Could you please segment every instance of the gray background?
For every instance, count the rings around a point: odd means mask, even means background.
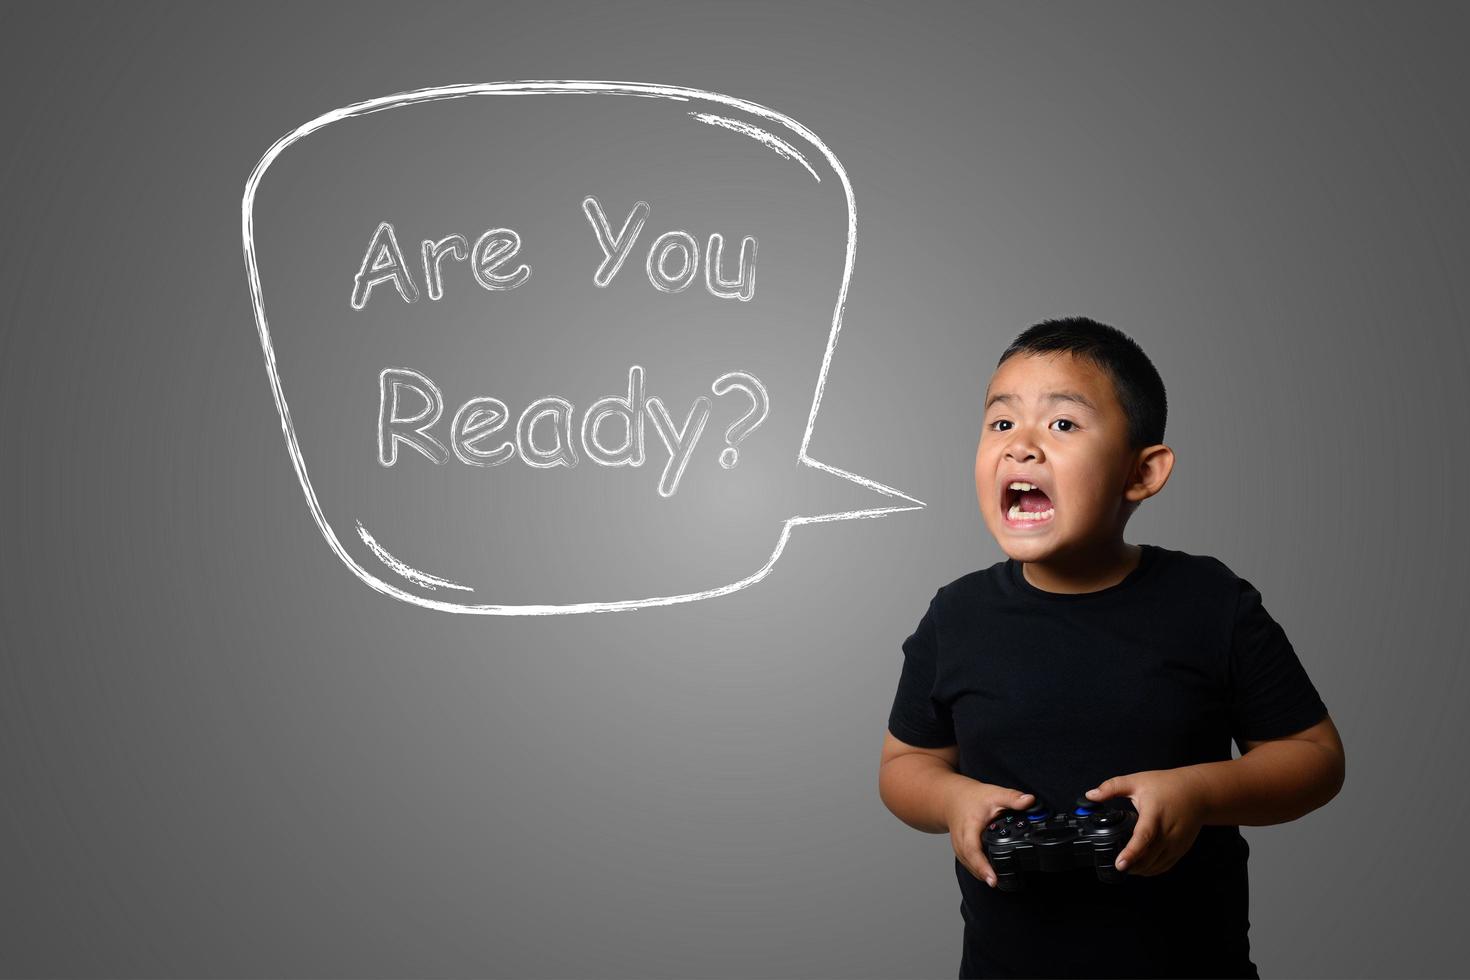
[[[1466,522],[1454,492],[1467,478],[1466,260],[1470,255],[1462,6],[1357,5],[559,4],[5,7],[0,282],[0,969],[7,975],[954,976],[962,928],[948,839],[907,829],[877,799],[877,761],[905,638],[937,586],[1004,557],[977,515],[971,474],[981,390],[1005,343],[1036,318],[1082,312],[1122,327],[1145,346],[1169,385],[1175,475],[1135,518],[1127,538],[1217,556],[1259,586],[1331,709],[1349,752],[1347,787],[1328,807],[1292,824],[1250,829],[1253,955],[1265,976],[1463,976],[1466,837],[1449,832],[1465,805]],[[769,579],[723,599],[634,613],[527,619],[437,614],[378,596],[346,571],[310,521],[284,447],[249,306],[238,234],[243,179],[274,138],[329,108],[426,85],[521,78],[614,79],[688,85],[770,104],[821,134],[853,177],[860,242],[849,309],[812,445],[814,457],[912,492],[927,511],[799,529]],[[1444,823],[1428,840],[1372,838],[1419,813]]]

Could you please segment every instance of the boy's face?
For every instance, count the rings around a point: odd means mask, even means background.
[[[1014,355],[997,368],[986,391],[982,430],[977,450],[975,474],[978,503],[987,526],[1007,555],[1023,563],[1082,556],[1120,541],[1129,503],[1124,493],[1133,477],[1135,454],[1128,449],[1127,421],[1109,376],[1095,366],[1068,353],[1041,355]],[[1051,515],[1040,520],[1015,520],[1006,515],[1023,494],[1006,489],[1017,478],[1040,486],[1050,500]],[[1053,393],[1069,393],[1085,400],[1051,399]],[[1150,495],[1134,493],[1136,500]]]

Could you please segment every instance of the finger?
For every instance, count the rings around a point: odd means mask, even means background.
[[[1158,823],[1150,813],[1147,817],[1141,817],[1134,830],[1129,842],[1114,863],[1119,870],[1125,870],[1141,860],[1157,837]]]
[[[988,819],[981,822],[976,829],[973,866],[977,871],[972,871],[977,878],[993,888],[998,884],[997,874],[985,856],[982,844],[984,827],[998,818],[1008,808],[997,805],[992,811]],[[1036,798],[1031,794],[1020,794],[1010,809],[1027,806]]]
[[[984,824],[978,830],[974,841],[976,864],[980,871],[979,878],[992,888],[997,886],[997,874],[985,854],[982,844]]]
[[[996,887],[996,874],[984,853],[980,841],[980,836],[978,832],[975,839],[974,856],[974,863],[979,873],[977,877],[991,887]]]
[[[1128,874],[1141,876],[1148,876],[1152,874],[1152,867],[1157,858],[1162,842],[1152,839],[1133,855],[1126,858]],[[1120,855],[1120,859],[1124,859],[1124,855]]]
[[[984,854],[980,839],[983,822],[966,822],[958,834],[953,835],[952,844],[957,857],[965,868],[978,880],[990,884],[994,878],[994,873]]]
[[[1157,876],[1169,870],[1177,859],[1177,855],[1162,848],[1155,848],[1143,858],[1141,862],[1134,867],[1130,873],[1143,876]]]
[[[1162,874],[1176,862],[1185,849],[1180,847],[1176,836],[1178,828],[1176,824],[1161,816],[1155,823],[1156,834],[1153,842],[1143,854],[1133,862],[1132,873],[1147,876]]]
[[[1153,876],[1163,874],[1172,868],[1182,856],[1187,848],[1181,848],[1174,839],[1162,833],[1157,843],[1142,860],[1140,865],[1148,875]]]
[[[983,854],[977,850],[974,854],[970,855],[964,862],[972,875],[982,882],[994,887],[995,883],[995,873]]]

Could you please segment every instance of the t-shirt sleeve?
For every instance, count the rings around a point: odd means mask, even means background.
[[[1232,736],[1244,752],[1243,740],[1267,740],[1289,736],[1309,728],[1327,716],[1328,710],[1301,663],[1283,629],[1265,609],[1260,592],[1248,581],[1240,578],[1230,662],[1230,716]]]
[[[956,744],[952,718],[947,706],[939,703],[933,698],[938,651],[935,618],[936,594],[916,629],[902,644],[904,660],[888,723],[888,730],[901,741],[920,748],[938,748]]]

